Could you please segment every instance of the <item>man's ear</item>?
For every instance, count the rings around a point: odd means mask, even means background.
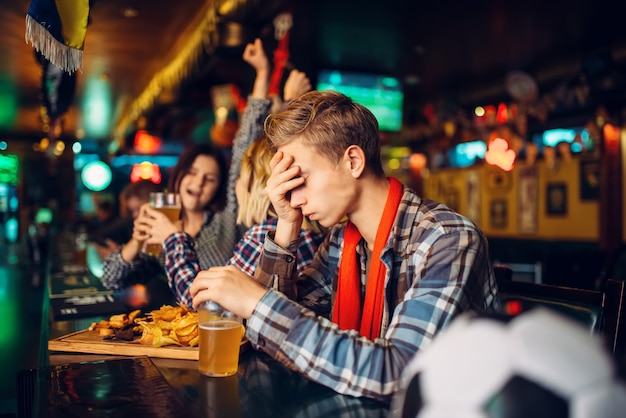
[[[363,152],[362,148],[356,145],[351,145],[346,149],[344,153],[343,162],[352,175],[355,179],[360,177],[365,170],[366,162],[364,151]]]

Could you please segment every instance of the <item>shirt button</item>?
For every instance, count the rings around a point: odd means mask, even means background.
[[[285,257],[285,261],[288,263],[292,263],[294,261],[294,257],[289,255]]]

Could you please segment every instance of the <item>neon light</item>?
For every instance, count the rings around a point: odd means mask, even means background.
[[[514,151],[508,148],[508,142],[504,139],[500,138],[496,138],[489,143],[488,149],[485,155],[485,161],[490,164],[498,167],[506,171],[511,171],[513,168],[516,155]]]
[[[7,220],[5,226],[5,237],[9,242],[13,243],[17,242],[18,236],[19,225],[17,219],[13,216]]]
[[[145,161],[138,164],[134,164],[131,170],[130,178],[131,182],[136,182],[140,180],[149,180],[156,184],[160,184],[162,177],[161,173],[160,168],[157,164],[153,164],[147,161]]]
[[[178,160],[178,155],[156,155],[152,156],[136,155],[121,155],[111,158],[111,166],[116,167],[122,167],[136,165],[140,164],[143,162],[149,162],[164,167],[174,167]]]
[[[4,324],[0,329],[0,352],[5,356],[11,356],[12,347],[15,347],[15,342],[20,336],[20,331],[24,331],[17,328],[20,321],[17,320],[19,313],[18,305],[19,307],[20,299],[15,297],[16,292],[19,285],[17,280],[12,280],[13,276],[8,267],[0,267],[0,317],[5,318]]]
[[[459,144],[452,149],[449,155],[451,165],[458,167],[465,167],[470,166],[475,163],[476,159],[483,158],[487,151],[487,145],[481,140],[468,142]]]
[[[94,162],[87,163],[81,172],[81,180],[86,188],[93,191],[101,191],[110,185],[112,177],[111,170],[108,165],[101,161],[92,161]]]
[[[0,74],[0,128],[12,128],[14,125],[17,118],[18,102],[17,100],[18,96],[15,82],[7,77]]]
[[[409,166],[414,175],[420,174],[421,170],[425,168],[427,163],[427,158],[425,154],[419,153],[412,153],[409,158]]]
[[[0,183],[5,183],[13,185],[17,185],[18,181],[19,165],[19,159],[17,155],[9,154],[0,154]]]
[[[85,100],[83,104],[83,111],[84,119],[82,122],[86,136],[98,138],[108,136],[110,129],[110,121],[112,117],[112,99],[110,83],[106,79],[98,78],[92,78],[86,81],[85,90]]]
[[[134,146],[139,153],[144,153],[148,154],[156,152],[159,148],[161,144],[160,138],[150,135],[144,130],[138,130],[135,135],[134,142]]]
[[[43,223],[51,223],[52,221],[53,215],[52,211],[48,208],[39,208],[36,213],[35,218],[35,222],[40,224]]]
[[[502,124],[507,122],[508,118],[508,110],[506,104],[502,103],[501,102],[498,106],[497,113],[497,121]]]
[[[542,138],[543,144],[546,146],[550,146],[554,147],[560,142],[567,142],[572,143],[574,140],[577,132],[573,129],[552,129],[544,131]]]

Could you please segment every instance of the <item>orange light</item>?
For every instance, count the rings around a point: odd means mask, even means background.
[[[609,142],[617,142],[619,138],[619,128],[611,124],[605,124],[603,128],[603,132],[605,139]]]
[[[508,148],[508,142],[504,139],[500,138],[496,138],[489,143],[487,151],[485,155],[485,161],[490,164],[498,167],[506,171],[512,171],[516,156],[516,152]]]
[[[126,292],[125,302],[132,308],[141,308],[146,306],[149,302],[147,290],[146,286],[142,284],[135,284],[128,288]]]
[[[136,182],[142,180],[149,180],[156,184],[160,184],[162,177],[160,170],[160,168],[157,164],[153,164],[147,161],[145,161],[138,164],[134,164],[131,170],[130,178],[131,182]]]
[[[421,153],[412,153],[409,158],[409,166],[412,172],[417,175],[423,170],[427,163],[427,159],[425,155]]]
[[[161,141],[158,137],[150,135],[144,130],[137,130],[134,140],[134,145],[135,149],[141,153],[152,153],[157,152],[161,144]]]

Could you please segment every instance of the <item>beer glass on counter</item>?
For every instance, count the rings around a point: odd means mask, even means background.
[[[203,375],[218,377],[230,376],[236,374],[238,367],[240,349],[244,331],[241,318],[228,311],[224,310],[221,306],[214,302],[208,301],[198,309],[199,321],[199,358],[198,369]]]
[[[177,222],[180,218],[181,204],[180,197],[177,193],[163,192],[150,193],[149,202],[150,207],[154,208],[164,214],[173,223]],[[162,243],[146,243],[144,246],[144,252],[156,257],[158,257],[162,250]]]

